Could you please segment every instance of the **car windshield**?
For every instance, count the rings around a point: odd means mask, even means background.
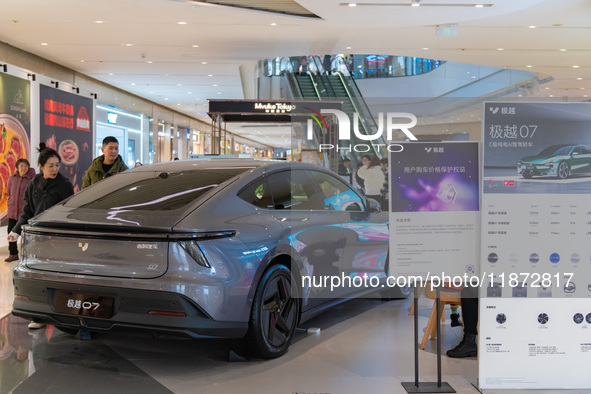
[[[539,156],[564,156],[569,155],[574,146],[570,145],[566,146],[551,146],[545,149],[539,153]]]
[[[251,168],[225,168],[203,169],[169,173],[158,171],[125,172],[100,182],[100,185],[83,191],[75,195],[64,204],[68,207],[108,210],[138,211],[174,210],[184,207],[225,181]]]

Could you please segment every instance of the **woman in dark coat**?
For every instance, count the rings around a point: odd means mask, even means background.
[[[26,159],[22,158],[16,162],[16,172],[9,178],[7,188],[8,203],[7,210],[8,224],[7,229],[9,234],[16,224],[22,212],[24,204],[24,195],[26,188],[29,183],[36,175],[35,170],[31,168],[29,163]],[[19,260],[17,244],[16,242],[9,242],[9,256],[3,261],[8,262]]]
[[[27,223],[29,219],[43,212],[49,208],[74,194],[73,186],[68,179],[59,172],[59,168],[61,161],[59,154],[53,149],[45,147],[45,143],[41,143],[39,147],[39,156],[38,163],[41,173],[35,176],[32,181],[28,184],[24,194],[24,206],[23,211],[18,221],[8,236],[8,242],[15,242],[21,233],[21,227]],[[31,322],[28,327],[33,329],[45,327],[43,323]]]
[[[39,214],[68,197],[74,194],[73,186],[68,179],[59,172],[59,168],[61,161],[59,154],[53,149],[46,147],[44,143],[41,143],[39,149],[39,156],[38,163],[41,173],[35,176],[33,180],[29,183],[25,191],[24,198],[25,202],[21,216],[8,237],[8,242],[14,242],[21,233],[21,226],[27,223],[29,219]]]

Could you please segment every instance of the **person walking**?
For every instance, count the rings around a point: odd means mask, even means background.
[[[34,169],[30,168],[30,164],[26,159],[22,158],[16,161],[16,172],[9,178],[7,186],[7,195],[8,199],[7,208],[8,225],[7,228],[9,234],[16,224],[22,212],[24,204],[24,196],[25,190],[30,181],[35,177],[36,173]],[[10,262],[19,260],[17,244],[16,242],[9,242],[9,256],[3,261]]]
[[[111,176],[128,169],[119,153],[119,149],[118,140],[112,136],[103,138],[101,151],[104,154],[95,158],[85,174],[82,187],[83,189],[110,176]]]
[[[32,179],[27,186],[24,193],[24,205],[20,216],[7,238],[8,242],[15,242],[20,235],[22,230],[22,226],[28,223],[29,219],[43,212],[58,203],[74,194],[74,190],[73,186],[68,179],[59,172],[59,167],[62,159],[54,149],[48,148],[42,141],[38,149],[39,153],[38,164],[41,172]],[[34,321],[29,324],[29,328],[34,329],[42,328],[46,325]]]

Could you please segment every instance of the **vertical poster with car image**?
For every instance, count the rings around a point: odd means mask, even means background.
[[[475,274],[479,253],[478,244],[479,236],[479,177],[478,142],[408,142],[401,143],[399,151],[390,153],[389,161],[390,233],[390,275],[418,275],[424,278],[444,275],[449,277]]]
[[[40,140],[45,142],[47,146],[54,149],[60,154],[62,161],[60,172],[70,180],[74,187],[75,192],[81,190],[84,174],[92,162],[93,99],[82,97],[76,94],[66,92],[40,84]]]
[[[487,283],[481,289],[479,332],[479,383],[481,389],[591,389],[591,381],[588,376],[580,373],[579,365],[588,365],[591,361],[590,331],[591,327],[591,253],[588,246],[591,241],[591,206],[589,202],[591,191],[591,103],[530,103],[496,102],[485,104],[483,120],[483,153],[481,271],[486,273]]]
[[[30,81],[6,74],[0,74],[0,188],[0,215],[4,226],[6,221],[7,207],[8,198],[7,195],[7,185],[9,177],[15,172],[16,161],[22,157],[30,161]]]

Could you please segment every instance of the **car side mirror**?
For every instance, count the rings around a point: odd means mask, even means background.
[[[381,212],[381,204],[376,200],[372,198],[367,198],[367,212],[370,213],[377,213]]]
[[[579,154],[579,152],[574,152],[570,155],[573,157],[580,155]]]

